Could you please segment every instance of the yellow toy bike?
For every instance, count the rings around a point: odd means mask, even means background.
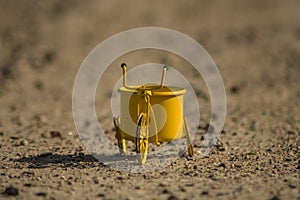
[[[126,139],[135,143],[135,144],[138,161],[141,164],[145,164],[147,156],[149,142],[159,145],[164,142],[181,139],[184,135],[186,137],[187,149],[190,156],[193,156],[193,149],[188,131],[187,122],[183,114],[183,94],[187,91],[184,89],[179,87],[169,86],[164,86],[164,82],[167,70],[167,66],[164,67],[160,84],[150,84],[138,86],[128,86],[126,83],[126,65],[124,62],[121,66],[123,70],[123,87],[119,88],[118,91],[120,93],[121,107],[120,117],[115,117],[113,119],[116,132],[116,137],[121,154],[126,154]]]

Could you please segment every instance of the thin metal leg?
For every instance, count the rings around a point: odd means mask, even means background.
[[[117,141],[118,141],[118,145],[120,153],[120,154],[124,155],[126,152],[126,142],[124,138],[122,138],[119,126],[120,124],[120,117],[116,118],[115,116],[113,119],[113,120],[115,128]]]
[[[190,138],[190,136],[188,130],[187,121],[185,117],[184,118],[184,127],[183,127],[186,138],[187,147],[188,153],[191,157],[192,156],[194,155],[193,148]]]

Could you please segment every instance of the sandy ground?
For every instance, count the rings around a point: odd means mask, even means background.
[[[300,60],[300,1],[118,1],[46,1],[0,0],[0,7],[0,133],[0,199],[153,199],[300,199],[300,121],[299,106],[300,92],[299,88]],[[169,28],[185,33],[202,44],[215,61],[223,77],[227,95],[227,115],[224,130],[216,147],[204,158],[180,158],[169,166],[154,172],[136,174],[116,171],[98,162],[90,154],[81,143],[75,128],[72,116],[72,89],[76,73],[81,63],[94,46],[114,34],[128,29],[144,26],[153,26]],[[177,61],[175,57],[164,52],[150,52],[125,56],[115,62],[119,69],[111,68],[107,89],[121,76],[119,66],[120,60],[126,60],[132,66],[152,61],[167,62],[174,65],[184,61]],[[114,134],[110,108],[100,103],[96,105],[100,122],[106,127],[106,134],[112,138]],[[201,137],[205,132],[205,127],[210,115],[209,106],[199,107],[203,112],[197,136],[193,143],[196,151],[200,149]],[[209,105],[209,98],[205,86],[198,89],[198,100],[205,105]],[[96,95],[99,103],[104,98],[109,100],[109,95]]]

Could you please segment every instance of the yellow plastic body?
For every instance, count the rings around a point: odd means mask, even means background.
[[[147,102],[145,99],[147,95],[149,103],[149,108],[142,110],[149,113],[150,118],[148,126],[149,126],[149,142],[153,142],[157,143],[166,142],[182,138],[183,134],[184,119],[183,116],[183,95],[186,91],[182,88],[176,87],[159,86],[154,84],[144,86],[128,88],[124,87],[119,88],[121,99],[120,126],[120,131],[121,137],[127,140],[135,141],[138,116],[141,112],[141,104],[145,106]]]

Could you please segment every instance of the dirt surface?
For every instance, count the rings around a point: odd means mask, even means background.
[[[299,85],[300,63],[300,5],[299,1],[150,1],[46,1],[0,0],[0,7],[0,191],[0,199],[180,199],[300,199],[300,115],[299,111],[300,95]],[[76,73],[81,63],[94,46],[112,35],[128,29],[144,26],[153,26],[169,28],[185,33],[202,44],[215,61],[223,77],[227,95],[227,114],[225,126],[218,143],[208,156],[201,158],[191,158],[183,156],[169,166],[154,172],[137,174],[116,171],[96,161],[80,142],[72,117],[72,89]],[[119,65],[122,59],[133,66],[154,60],[175,65],[177,59],[165,53],[150,52],[141,54],[116,60],[117,70],[113,68],[107,87],[121,76]],[[114,136],[110,108],[98,103],[97,108],[99,120],[106,128],[106,135]],[[195,151],[199,150],[209,116],[209,106],[200,106],[203,114],[194,144]],[[197,90],[198,101],[206,105],[210,103],[206,88]],[[98,95],[97,99],[109,100],[110,95]]]

